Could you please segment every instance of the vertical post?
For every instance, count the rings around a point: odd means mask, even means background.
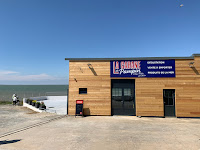
[[[66,115],[68,115],[68,106],[69,94],[69,87],[67,90],[67,109],[66,107],[67,111]]]

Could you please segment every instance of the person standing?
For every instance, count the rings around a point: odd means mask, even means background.
[[[17,97],[15,95],[13,98],[13,105],[16,106],[17,101]]]
[[[13,99],[16,95],[15,93],[14,93],[12,97],[12,101]]]

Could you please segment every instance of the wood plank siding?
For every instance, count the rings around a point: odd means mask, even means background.
[[[110,80],[110,63],[109,61],[105,62],[71,62],[70,60],[69,65],[69,97],[68,114],[70,115],[74,115],[75,113],[75,101],[81,99],[79,100],[84,100],[84,114],[87,115],[111,115],[111,98],[110,91],[111,87]],[[87,94],[79,94],[79,88],[87,88]],[[96,71],[96,77],[94,74],[89,68],[87,64],[91,64],[94,69],[95,73]],[[76,78],[77,82],[73,79]]]
[[[193,59],[189,60],[175,60],[176,74],[176,78],[125,78],[128,79],[135,79],[135,86],[136,116],[164,116],[163,91],[163,89],[175,89],[175,99],[176,117],[200,117],[200,57],[198,56]],[[79,99],[84,99],[84,111],[86,115],[111,115],[111,89],[110,66],[110,61],[69,61],[69,88],[68,111],[69,115],[75,115],[75,101]],[[79,88],[87,88],[87,94],[79,94]],[[95,76],[93,72],[89,68],[87,64],[91,63],[97,75]],[[194,62],[194,68],[190,68],[189,65],[190,62]],[[77,81],[76,83],[75,78]]]

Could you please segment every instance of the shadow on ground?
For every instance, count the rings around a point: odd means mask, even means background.
[[[16,139],[18,140],[12,140],[6,141],[8,140],[0,141],[0,145],[8,144],[15,143],[21,141],[21,139]]]

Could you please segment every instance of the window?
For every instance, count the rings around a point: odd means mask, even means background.
[[[165,105],[172,106],[174,105],[175,95],[175,90],[165,89],[164,89],[163,93],[164,103]]]
[[[122,96],[122,88],[112,88],[112,96]]]
[[[79,88],[79,94],[87,94],[87,88]]]
[[[131,96],[131,88],[124,88],[124,96]]]

